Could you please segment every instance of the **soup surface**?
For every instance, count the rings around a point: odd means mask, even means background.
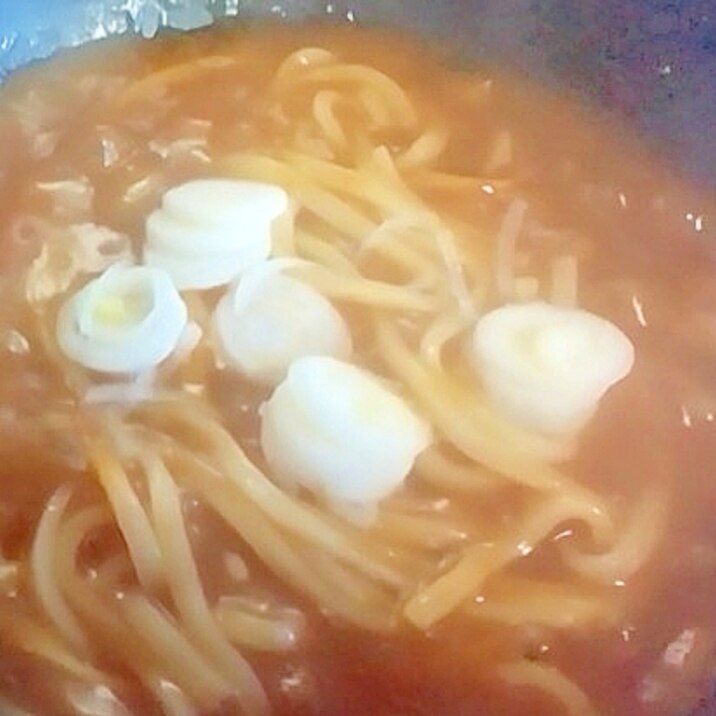
[[[359,28],[257,26],[98,44],[18,73],[0,92],[0,654],[0,712],[16,714],[274,714],[296,715],[679,714],[709,712],[716,644],[716,491],[712,475],[716,457],[716,299],[713,202],[679,181],[608,122],[502,72],[462,70],[440,51],[401,36]],[[559,325],[543,356],[562,371],[537,389],[499,350],[494,374],[476,347],[483,318],[504,306],[531,307]],[[216,279],[255,235],[270,239],[265,256]],[[154,266],[105,300],[92,282],[101,274],[104,288],[142,262]],[[289,335],[298,342],[290,365],[261,363]],[[592,344],[580,321],[588,315],[615,340]],[[286,204],[267,218],[240,191]],[[87,357],[94,330],[111,347],[101,363]],[[603,375],[602,390],[586,389],[586,408],[570,412],[594,374]],[[386,488],[376,476],[392,460],[403,461]],[[165,307],[167,311],[131,345],[132,331]],[[290,283],[270,298],[267,286],[279,276]],[[87,316],[73,298],[89,285]],[[576,320],[574,333],[560,333],[564,316]],[[182,319],[166,351],[172,316]],[[63,310],[76,339],[64,335]],[[235,314],[218,318],[222,300]],[[610,352],[623,368],[609,373]],[[255,341],[258,364],[246,364]],[[223,189],[240,197],[221,203]]]

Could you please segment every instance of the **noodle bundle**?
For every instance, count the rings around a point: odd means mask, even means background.
[[[491,399],[465,360],[465,341],[479,319],[497,306],[541,300],[564,310],[576,310],[584,293],[578,248],[566,231],[546,258],[532,255],[540,214],[528,189],[509,175],[517,149],[503,132],[480,173],[454,167],[453,127],[439,107],[427,107],[417,91],[382,69],[309,44],[255,70],[262,80],[246,90],[248,109],[228,137],[210,144],[208,173],[225,180],[270,183],[289,194],[293,226],[272,247],[281,273],[300,281],[340,307],[354,335],[354,363],[372,371],[430,425],[434,441],[417,458],[401,488],[369,507],[333,504],[274,473],[259,443],[257,426],[269,390],[232,378],[216,352],[215,291],[185,293],[192,330],[186,345],[141,382],[95,385],[97,376],[70,363],[58,348],[54,328],[62,294],[93,273],[79,265],[57,293],[41,291],[38,268],[25,270],[37,342],[71,416],[58,431],[76,438],[87,468],[55,482],[34,524],[31,547],[11,588],[33,599],[29,611],[2,597],[3,640],[69,679],[83,693],[98,683],[120,701],[136,686],[151,695],[153,714],[243,713],[251,716],[271,713],[276,701],[255,663],[299,651],[315,619],[388,639],[443,630],[538,629],[548,633],[600,632],[622,623],[628,605],[613,586],[640,574],[660,548],[672,501],[668,476],[655,471],[652,482],[617,501],[596,481],[579,478],[579,436],[542,433],[515,423]],[[202,84],[237,82],[252,51],[250,46],[156,67],[125,85],[106,112],[168,112],[167,106]],[[536,690],[563,713],[582,716],[599,713],[588,691],[557,663],[531,661],[507,650],[490,673],[509,688]],[[116,196],[126,195],[142,163],[160,173],[158,158],[142,159],[137,150],[125,168],[112,174]],[[71,229],[39,222],[32,229],[60,253]],[[484,77],[471,78],[481,107],[490,103]],[[203,538],[200,523],[221,539]],[[111,657],[96,646],[111,643]]]

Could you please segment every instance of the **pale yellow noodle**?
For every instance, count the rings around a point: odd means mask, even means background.
[[[437,447],[431,447],[423,452],[417,459],[414,468],[414,473],[416,477],[437,489],[443,491],[473,494],[493,491],[504,486],[504,481],[489,472],[482,465],[472,462],[468,464],[457,461],[447,455]]]
[[[336,64],[336,58],[334,54],[324,48],[310,47],[303,47],[290,54],[281,62],[274,75],[272,82],[272,87],[278,95],[291,88],[297,77],[312,67]]]
[[[224,482],[222,478],[208,468],[197,465],[195,457],[188,454],[182,462],[183,468],[178,475],[195,489],[203,494],[204,498],[251,546],[265,565],[295,588],[311,597],[328,612],[340,616],[351,622],[372,630],[385,628],[386,622],[384,614],[367,610],[355,610],[354,595],[345,593],[345,584],[328,583],[310,558],[306,545],[299,541],[284,534],[231,484]],[[194,462],[194,470],[188,469],[189,461]],[[192,474],[199,467],[200,473]]]
[[[130,484],[122,463],[101,437],[92,437],[87,440],[87,451],[100,483],[104,489],[130,553],[133,564],[140,582],[150,590],[163,581],[164,577],[161,555],[151,523],[137,495]]]
[[[666,486],[659,484],[647,487],[626,519],[626,524],[614,543],[605,552],[593,553],[579,551],[572,545],[565,545],[562,551],[563,558],[572,570],[585,577],[611,585],[628,579],[641,569],[652,556],[663,539],[668,515],[669,499],[669,492]]]
[[[498,192],[502,193],[509,189],[512,183],[508,180],[499,180],[486,177],[479,177],[456,174],[433,169],[420,169],[411,172],[410,179],[412,184],[424,190],[435,190],[458,195],[474,201],[490,197]]]
[[[302,258],[310,260],[323,266],[335,274],[357,277],[360,275],[355,265],[335,244],[301,229],[297,229],[295,235],[296,254]]]
[[[439,306],[439,300],[427,294],[407,287],[357,276],[337,275],[319,265],[303,265],[288,269],[288,273],[294,274],[327,296],[338,301],[395,311],[418,312],[422,313],[435,311]]]
[[[355,169],[346,167],[314,157],[289,151],[283,153],[284,161],[302,176],[306,182],[312,182],[333,193],[339,193],[373,206],[380,210],[387,216],[391,217],[400,212],[413,212],[419,209],[427,210],[420,199],[416,196],[401,181],[396,181],[395,176],[386,176],[385,170],[379,171],[374,162],[368,162]]]
[[[434,257],[430,255],[433,241],[426,244],[425,239],[426,227],[419,224],[420,216],[413,214],[385,220],[372,234],[365,237],[358,250],[357,261],[364,259],[366,255],[374,252],[380,255],[382,259],[405,271],[414,277],[410,282],[411,287],[421,288],[434,286],[441,278],[439,268],[435,264]]]
[[[156,94],[171,88],[175,85],[193,81],[207,74],[234,66],[236,62],[235,58],[219,55],[206,55],[196,59],[168,66],[155,71],[131,84],[118,94],[114,101],[115,108],[121,109],[140,100],[152,99]]]
[[[334,147],[344,150],[348,145],[348,140],[342,126],[335,113],[335,106],[341,99],[341,93],[326,90],[317,92],[313,101],[313,114],[316,121],[328,142]]]
[[[229,643],[221,632],[208,606],[195,560],[188,539],[178,492],[171,476],[161,460],[145,450],[139,455],[148,479],[153,520],[167,576],[168,585],[180,616],[191,638],[229,682],[236,688],[245,710],[250,714],[268,714],[269,708],[265,693],[249,664]]]
[[[358,103],[368,118],[370,123],[369,128],[372,131],[389,128],[394,124],[394,120],[391,114],[391,109],[384,100],[382,96],[371,87],[363,87],[357,94]]]
[[[312,549],[307,555],[323,578],[332,589],[334,603],[344,602],[345,606],[342,611],[348,611],[352,614],[351,621],[363,628],[374,631],[388,631],[394,629],[396,621],[395,595],[375,583],[359,572],[354,570],[343,564],[322,549]]]
[[[11,641],[23,650],[35,655],[60,668],[69,674],[87,683],[103,683],[106,679],[105,675],[69,650],[60,633],[50,630],[33,620],[19,613],[0,612],[0,624],[4,638]]]
[[[466,548],[456,565],[427,586],[421,589],[409,599],[404,608],[406,618],[421,629],[425,629],[442,619],[469,599],[477,595],[488,578],[515,560],[526,557],[547,537],[561,525],[570,520],[586,521],[597,533],[597,537],[606,537],[598,533],[603,527],[600,521],[594,521],[595,516],[589,507],[560,495],[556,497],[542,500],[535,509],[525,516],[518,527],[494,541],[474,544]]]
[[[422,335],[420,343],[420,354],[425,363],[439,370],[443,370],[443,351],[446,344],[467,330],[474,322],[474,318],[461,313],[452,313],[446,312],[437,316]]]
[[[491,407],[481,400],[477,388],[466,393],[462,384],[444,371],[439,371],[421,361],[408,347],[396,328],[380,320],[376,327],[377,345],[384,363],[418,401],[431,419],[437,431],[467,457],[520,484],[540,490],[556,490],[570,484],[558,470],[542,461],[559,459],[565,457],[565,446],[538,435],[524,431],[497,415]],[[570,485],[572,491],[588,492],[577,485]],[[597,496],[589,492],[589,499],[598,501]]]
[[[415,140],[396,160],[396,164],[403,170],[408,170],[426,166],[438,159],[445,149],[448,143],[449,135],[447,128],[441,125],[437,125],[428,129]]]
[[[158,661],[166,672],[172,675],[178,675],[177,683],[205,709],[217,708],[223,699],[235,692],[234,685],[223,678],[219,672],[208,663],[177,626],[161,609],[139,594],[133,593],[124,596],[118,605],[128,625],[143,642],[144,646]]]
[[[334,86],[344,83],[357,84],[370,89],[385,107],[390,116],[390,121],[402,126],[411,127],[417,123],[417,116],[412,103],[403,88],[390,77],[376,69],[365,65],[338,64],[334,65],[327,64],[310,68],[300,77],[302,81],[317,83],[324,83]]]
[[[486,586],[483,597],[468,604],[462,611],[482,621],[495,622],[512,626],[535,625],[562,630],[571,630],[597,626],[601,628],[616,624],[623,611],[620,602],[613,592],[606,593],[604,589],[570,584],[561,581],[549,582],[533,578],[496,575]]]
[[[62,485],[52,496],[48,502],[38,523],[33,543],[30,561],[35,592],[42,608],[56,628],[77,651],[86,652],[88,648],[87,637],[75,614],[65,600],[57,580],[57,565],[55,557],[57,535],[58,529],[72,494],[71,485]]]
[[[178,408],[174,414],[197,438],[201,438],[210,448],[212,457],[224,476],[258,507],[285,529],[330,552],[340,559],[359,568],[379,580],[398,586],[404,584],[404,576],[383,560],[370,559],[326,519],[321,512],[289,496],[276,487],[247,457],[241,448],[219,423],[206,421],[206,416]]]
[[[467,529],[455,524],[448,519],[434,516],[403,514],[392,512],[387,509],[381,512],[373,529],[390,542],[396,542],[436,551],[453,549],[459,546],[468,539],[469,533]]]
[[[598,712],[587,695],[575,682],[570,679],[557,667],[532,661],[523,660],[498,666],[498,676],[512,687],[531,687],[542,691],[550,696],[562,706],[563,712],[572,716],[598,716]]]
[[[282,652],[296,648],[299,637],[298,630],[294,624],[279,618],[252,613],[248,610],[229,606],[220,605],[215,610],[215,617],[229,640],[236,644],[251,650]]]
[[[76,570],[76,553],[86,534],[106,520],[104,510],[90,507],[75,514],[66,521],[59,539],[58,552],[61,557],[59,568],[63,577],[63,590],[74,609],[93,630],[105,642],[113,645],[114,657],[125,663],[148,688],[152,689],[152,681],[158,673],[169,678],[182,686],[185,693],[204,705],[215,703],[218,698],[215,687],[218,677],[212,676],[205,678],[206,667],[196,673],[191,670],[192,660],[179,652],[168,651],[170,658],[165,658],[162,651],[148,650],[146,640],[152,638],[152,633],[144,633],[125,621],[121,609],[126,596],[123,591],[109,595],[94,589],[94,584],[80,577]]]
[[[317,186],[306,184],[297,190],[296,194],[302,205],[334,229],[351,238],[359,241],[365,236],[375,230],[377,223],[349,203],[343,200],[333,193]]]

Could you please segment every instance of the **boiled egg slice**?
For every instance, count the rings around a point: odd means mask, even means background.
[[[631,371],[634,361],[634,348],[628,337],[613,323],[585,310],[561,308],[542,302],[506,305],[489,312],[478,321],[472,339],[472,356],[487,393],[509,418],[526,428],[549,434],[571,433],[583,426],[595,411],[600,400],[610,387],[621,380]]]
[[[72,360],[90,369],[106,373],[139,373],[156,366],[171,354],[179,342],[187,323],[187,309],[169,275],[161,269],[151,267],[116,264],[88,283],[64,303],[59,312],[56,327],[56,337],[61,350]]]
[[[250,267],[259,263],[269,257],[276,233],[293,230],[289,198],[282,188],[268,183],[222,179],[202,179],[188,182],[171,189],[164,194],[160,208],[149,216],[146,223],[146,242],[143,261],[148,265],[160,267],[168,272],[180,290],[205,289],[226,284]]]
[[[431,428],[403,399],[393,392],[376,376],[351,364],[323,356],[309,356],[297,359],[290,367],[286,377],[263,406],[260,439],[265,458],[279,480],[297,483],[337,505],[370,506],[388,496],[401,485],[410,471],[416,458],[431,442]]]
[[[214,316],[215,333],[223,360],[250,380],[268,384],[276,384],[284,378],[289,367],[297,358],[310,355],[325,355],[347,360],[352,351],[352,340],[347,324],[333,305],[319,292],[299,280],[282,274],[281,270],[291,264],[291,259],[277,259],[269,261],[243,274],[236,286],[230,290],[218,304]]]

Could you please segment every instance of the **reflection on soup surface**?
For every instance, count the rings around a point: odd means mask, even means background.
[[[530,714],[670,716],[705,707],[716,650],[716,488],[713,484],[716,326],[713,202],[678,181],[606,120],[503,73],[465,70],[436,48],[378,30],[261,26],[97,44],[19,73],[0,91],[0,688],[0,711],[13,714],[237,714],[435,716]]]

